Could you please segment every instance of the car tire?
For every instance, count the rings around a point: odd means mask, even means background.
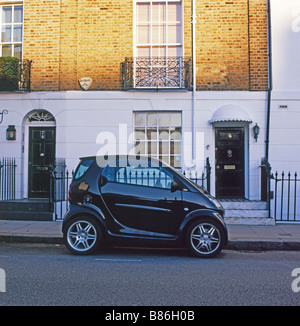
[[[188,247],[190,251],[194,256],[202,258],[211,258],[217,256],[223,248],[225,241],[225,233],[223,227],[216,221],[212,220],[208,218],[204,218],[196,221],[191,224],[188,228],[186,234],[186,238]]]
[[[64,241],[66,246],[71,253],[79,255],[87,255],[93,253],[99,246],[103,238],[103,234],[101,228],[95,219],[89,216],[78,216],[68,221],[66,226],[64,234]]]

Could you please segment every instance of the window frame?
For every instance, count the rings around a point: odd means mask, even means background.
[[[134,47],[133,51],[134,57],[139,57],[138,52],[138,48],[144,48],[149,47],[150,51],[149,58],[157,57],[153,55],[153,48],[158,47],[165,48],[165,55],[159,57],[165,58],[172,57],[168,53],[168,48],[175,47],[181,48],[181,52],[180,55],[176,55],[176,57],[183,57],[184,55],[183,50],[184,52],[184,19],[183,0],[134,0],[134,7],[133,14],[134,22],[133,20],[134,41],[133,43]],[[153,3],[166,3],[166,8],[165,35],[165,42],[161,43],[154,43],[152,38],[153,28],[154,25],[157,25],[157,22],[153,20],[152,16],[153,14]],[[168,21],[168,3],[181,3],[181,21]],[[138,10],[138,5],[144,3],[150,3],[150,22],[138,22],[137,16]],[[181,26],[181,42],[168,42],[168,26],[173,24]],[[150,28],[149,42],[143,43],[139,43],[137,39],[138,35],[138,24],[151,27]]]
[[[23,39],[24,17],[24,7],[22,2],[12,2],[5,4],[7,3],[0,2],[0,57],[4,56],[3,55],[3,46],[11,46],[11,56],[18,58],[21,62],[23,58]],[[3,23],[2,20],[2,13],[3,8],[11,8],[12,10],[12,19],[11,23]],[[10,41],[8,42],[2,42],[2,30],[3,26],[11,26],[11,30]],[[20,25],[21,29],[21,41],[14,41],[14,27],[15,27]],[[22,7],[22,17],[21,22],[15,22],[15,8],[17,7]],[[21,48],[21,52],[20,56],[15,56],[15,46],[18,46],[18,44]]]
[[[159,87],[166,88],[182,88],[174,85],[172,81],[170,86],[168,82],[174,78],[181,86],[184,51],[184,17],[183,0],[134,0],[133,17],[133,34],[134,78],[133,83],[135,88],[155,88]],[[177,3],[181,5],[180,20],[168,21],[168,9],[170,3]],[[153,3],[165,3],[165,13],[164,15],[165,21],[153,20]],[[146,22],[138,21],[138,4],[150,4],[149,21]],[[168,37],[168,28],[174,24],[180,28],[180,42],[169,42]],[[139,26],[149,26],[149,42],[143,43],[138,43],[138,30]],[[153,26],[161,27],[164,26],[163,36],[165,39],[163,43],[160,42],[160,36],[159,35],[157,43],[153,42]],[[143,55],[138,52],[142,49],[146,49],[149,54]],[[169,55],[170,48],[174,50],[176,54]],[[157,51],[156,56],[152,51]],[[174,73],[174,64],[176,68]],[[147,81],[147,75],[149,76]]]
[[[133,131],[134,135],[133,140],[134,144],[134,155],[146,155],[152,157],[162,160],[166,164],[170,165],[176,169],[181,169],[182,165],[182,111],[135,111],[133,115]],[[159,114],[169,114],[169,125],[159,125]],[[180,125],[171,125],[171,114],[180,114]],[[144,114],[144,126],[136,126],[136,114]],[[156,114],[156,125],[148,125],[147,120],[148,114]],[[160,130],[164,130],[162,129],[168,130],[168,139],[160,139]],[[179,131],[180,135],[179,139],[172,139],[172,132],[176,132],[176,128],[180,128]],[[147,136],[147,134],[150,129],[156,130],[156,137],[152,139],[152,133],[150,139]],[[144,139],[137,138],[137,129],[141,130],[144,129]],[[140,149],[138,144],[144,144],[144,152],[137,152],[136,149]],[[156,150],[152,154],[151,147],[152,144],[155,144]],[[163,152],[163,147],[167,145],[168,149],[167,153]],[[179,154],[175,150],[176,143],[179,148]],[[174,147],[172,151],[172,142]],[[171,130],[175,127],[175,131]],[[179,160],[175,158],[179,156]],[[167,157],[167,161],[163,159]],[[179,164],[174,164],[179,161]]]

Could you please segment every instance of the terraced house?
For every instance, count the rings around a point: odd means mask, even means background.
[[[300,67],[296,55],[291,52],[299,47],[294,42],[299,36],[298,23],[300,12],[296,1],[269,0],[43,0],[0,0],[0,24],[1,28],[0,51],[0,157],[2,157],[0,218],[23,218],[21,213],[17,216],[16,211],[31,207],[32,219],[53,218],[53,203],[66,200],[62,174],[76,167],[79,157],[98,154],[129,153],[152,155],[183,171],[202,184],[214,195],[223,200],[228,216],[234,219],[251,217],[270,222],[269,216],[274,217],[274,205],[269,207],[269,199],[275,196],[275,181],[270,179],[270,168],[286,170],[299,165],[300,157],[294,153],[299,130],[293,114],[298,115],[299,85],[296,77]],[[47,209],[50,197],[50,213],[44,215],[39,212]],[[41,205],[36,215],[32,207],[36,202]],[[299,219],[299,209],[295,206],[295,217]],[[279,46],[284,39],[286,47]],[[54,218],[59,215],[54,208]]]

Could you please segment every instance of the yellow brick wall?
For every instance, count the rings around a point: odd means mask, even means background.
[[[249,6],[249,19],[250,23],[249,25],[250,55],[249,59],[250,63],[250,80],[251,88],[255,90],[267,89],[268,85],[268,53],[267,42],[268,38],[267,31],[267,1],[257,0],[251,0]]]
[[[61,19],[60,26],[60,46],[59,85],[59,90],[78,89],[77,62],[78,58],[77,51],[78,27],[77,29],[78,21],[78,0],[61,0],[61,5],[60,10],[61,14],[60,19]]]
[[[23,58],[33,60],[31,78],[33,91],[59,90],[80,90],[78,80],[83,77],[89,77],[93,79],[92,90],[114,90],[121,89],[121,65],[125,57],[133,57],[133,0],[24,0],[24,21]],[[235,90],[246,89],[261,90],[267,88],[267,47],[266,0],[196,0],[197,19],[196,30],[196,59],[197,90]],[[192,56],[192,29],[191,25],[192,7],[192,0],[183,0],[184,6],[184,54],[187,58]]]
[[[78,27],[77,50],[77,78],[90,77],[93,79],[93,89],[119,89],[121,80],[120,65],[126,56],[132,57],[133,53],[133,29],[132,31],[133,14],[132,10],[133,6],[131,0],[78,0]]]
[[[253,90],[261,90],[267,88],[267,24],[266,0],[220,0],[216,1],[206,0],[197,0],[197,29],[196,33],[197,69],[197,89],[202,90],[247,90],[251,88]]]
[[[31,78],[33,91],[81,89],[77,81],[83,77],[89,77],[93,79],[92,89],[120,89],[121,78],[120,73],[120,64],[126,56],[132,57],[133,46],[132,15],[132,0],[24,0],[24,26],[23,49],[23,59],[33,60]]]
[[[24,21],[23,44],[23,59],[28,59],[33,61],[32,63],[31,80],[32,90],[57,90],[59,86],[59,63],[60,45],[59,41],[60,29],[60,0],[24,0]]]

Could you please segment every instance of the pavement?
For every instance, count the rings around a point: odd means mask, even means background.
[[[262,225],[228,224],[229,241],[226,249],[239,250],[261,251],[266,250],[300,250],[300,224],[286,224]],[[29,221],[7,220],[0,220],[0,242],[11,242],[61,244],[63,243],[61,227],[62,223],[61,221]]]

